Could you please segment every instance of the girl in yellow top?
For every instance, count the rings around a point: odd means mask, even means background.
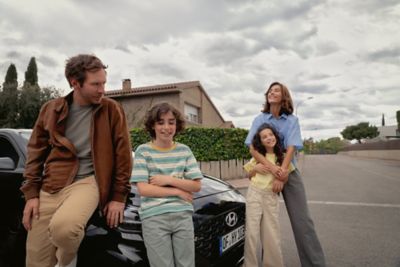
[[[280,240],[280,230],[278,218],[279,211],[278,200],[278,193],[282,191],[284,183],[274,177],[271,173],[263,174],[256,171],[258,167],[256,160],[253,158],[243,167],[249,174],[251,181],[248,190],[246,200],[246,227],[244,267],[258,266],[257,253],[257,248],[260,238],[263,251],[263,266],[283,266],[283,261]],[[266,159],[275,165],[281,165],[284,157],[283,150],[278,134],[274,128],[268,124],[264,123],[258,129],[252,141],[252,145],[260,154],[265,155]],[[293,164],[289,166],[289,171],[294,170]]]

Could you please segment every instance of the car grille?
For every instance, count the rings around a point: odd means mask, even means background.
[[[219,252],[219,238],[228,233],[234,229],[240,226],[245,224],[245,208],[245,207],[228,210],[227,211],[202,222],[195,230],[195,241],[196,252],[200,254],[203,257],[209,259],[211,258],[216,259],[220,257]],[[225,222],[225,218],[228,213],[233,211],[236,212],[238,216],[238,221],[233,227],[229,227]],[[233,246],[235,247],[244,242],[244,240]],[[224,253],[224,254],[228,254],[229,250]]]

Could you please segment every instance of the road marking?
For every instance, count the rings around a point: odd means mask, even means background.
[[[373,203],[355,202],[342,202],[324,201],[316,201],[310,200],[312,201],[306,201],[310,204],[314,204],[331,205],[353,206],[375,207],[381,207],[396,208],[400,208],[400,204],[396,204],[380,203]]]

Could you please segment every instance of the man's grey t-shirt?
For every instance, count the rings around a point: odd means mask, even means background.
[[[92,115],[93,105],[81,106],[73,102],[69,108],[69,113],[67,118],[66,125],[65,135],[68,140],[73,144],[76,150],[79,163],[79,168],[75,179],[80,179],[94,174],[94,171],[92,157],[90,131]]]

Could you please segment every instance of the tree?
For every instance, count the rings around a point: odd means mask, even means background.
[[[34,57],[32,57],[25,73],[25,80],[22,88],[18,89],[17,72],[15,65],[11,64],[7,71],[7,73],[3,85],[3,89],[0,93],[0,127],[19,128],[32,128],[40,111],[41,106],[46,102],[52,99],[60,96],[60,90],[53,87],[46,87],[42,89],[39,87],[36,62]]]
[[[397,122],[398,128],[399,133],[400,131],[400,111],[399,109],[396,113]]]
[[[18,123],[19,127],[24,128],[32,128],[35,122],[40,110],[41,104],[41,91],[38,82],[37,67],[35,57],[31,57],[29,63],[25,72],[25,78],[23,86],[21,90],[20,98],[19,103],[20,114]]]
[[[382,116],[382,126],[385,126],[385,118],[383,113]]]
[[[379,133],[377,127],[373,126],[370,126],[368,122],[362,122],[356,125],[347,126],[341,133],[342,137],[346,139],[351,140],[356,139],[360,144],[362,138],[372,138],[377,137]]]
[[[335,154],[342,149],[345,145],[343,141],[338,137],[333,137],[325,140],[323,139],[319,141],[315,142],[312,137],[308,139],[303,141],[304,152],[307,154]]]
[[[15,65],[11,63],[7,71],[3,85],[3,89],[0,96],[0,127],[4,127],[13,128],[17,127],[17,123],[19,115],[18,110],[18,94],[19,96],[18,88],[17,71]]]
[[[38,86],[37,64],[36,63],[35,57],[31,57],[27,69],[25,73],[25,76],[24,87],[29,84],[29,85],[34,86]]]

